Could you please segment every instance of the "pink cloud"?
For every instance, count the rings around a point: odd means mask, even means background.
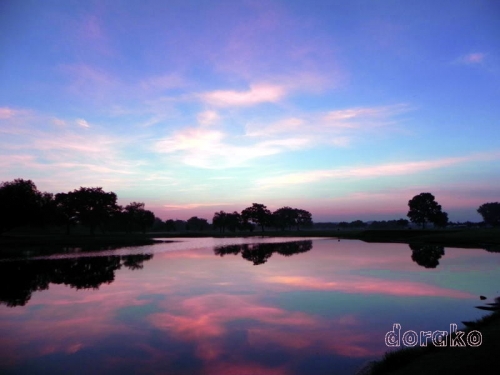
[[[308,143],[308,140],[300,137],[288,137],[277,139],[261,141],[250,144],[230,143],[230,134],[204,126],[195,128],[187,128],[157,141],[154,146],[154,150],[159,153],[170,154],[174,154],[174,158],[185,164],[201,168],[216,169],[232,168],[240,166],[254,159],[302,148]]]
[[[212,125],[217,122],[220,118],[220,115],[215,111],[211,110],[207,110],[198,114],[197,117],[198,123],[203,126],[207,126]]]
[[[238,91],[224,90],[214,91],[202,94],[201,95],[202,100],[210,104],[223,107],[240,106],[250,106],[267,102],[276,102],[282,99],[286,93],[282,87],[274,85],[264,84],[256,84],[254,85],[250,85],[250,89],[246,91]]]
[[[182,301],[179,315],[175,313],[162,313],[152,314],[149,318],[152,324],[159,329],[167,330],[181,340],[195,342],[197,355],[201,358],[207,360],[213,360],[221,357],[227,350],[218,339],[222,338],[228,331],[225,324],[231,321],[243,319],[254,320],[258,322],[282,326],[290,326],[297,327],[315,325],[315,320],[305,314],[297,312],[289,312],[274,307],[262,306],[256,303],[252,297],[245,296],[213,294],[189,298]]]
[[[77,119],[76,122],[77,125],[84,128],[89,128],[90,126],[88,122],[84,119]]]
[[[458,62],[465,64],[478,64],[483,62],[487,54],[483,53],[470,53],[458,59]]]
[[[303,289],[332,290],[350,293],[375,294],[383,294],[401,296],[443,296],[455,298],[469,298],[474,296],[469,293],[461,292],[456,290],[441,288],[422,283],[414,282],[408,282],[400,280],[396,283],[391,280],[384,280],[372,278],[345,277],[338,281],[329,281],[314,277],[292,276],[272,276],[265,279],[265,282],[286,285],[298,289]]]
[[[0,120],[3,119],[7,119],[11,118],[15,116],[19,113],[18,110],[13,109],[8,107],[0,107]]]
[[[191,204],[171,205],[163,205],[163,207],[169,210],[188,210],[195,209],[201,207],[219,207],[226,206],[229,204],[225,203],[189,203]]]
[[[268,187],[279,185],[302,184],[315,182],[320,180],[338,178],[354,178],[361,179],[366,178],[394,176],[399,175],[414,174],[433,169],[443,168],[465,163],[470,162],[495,160],[500,158],[500,153],[484,153],[480,154],[476,154],[460,157],[455,157],[424,161],[383,164],[364,167],[346,167],[328,170],[321,170],[293,173],[271,178],[262,179],[257,183],[262,187]]]

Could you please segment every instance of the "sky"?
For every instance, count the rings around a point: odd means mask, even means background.
[[[4,0],[0,2],[0,181],[31,179],[42,192],[67,192],[82,187],[101,187],[118,195],[119,203],[142,202],[161,219],[185,219],[195,216],[211,219],[215,211],[240,211],[254,203],[266,204],[270,210],[290,206],[310,210],[314,221],[405,219],[410,198],[422,192],[431,192],[452,221],[482,220],[476,210],[482,203],[500,201],[500,3],[490,0],[417,1],[223,1],[137,1],[52,1]]]

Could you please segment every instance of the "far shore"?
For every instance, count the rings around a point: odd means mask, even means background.
[[[243,237],[318,237],[342,239],[361,240],[366,242],[389,243],[419,243],[439,245],[449,247],[472,248],[481,248],[490,251],[500,251],[500,228],[473,228],[469,229],[429,229],[375,230],[305,230],[275,231],[271,230],[247,232],[240,232],[198,231],[172,232],[122,233],[97,233],[93,235],[81,232],[67,235],[62,233],[47,233],[30,231],[9,233],[0,235],[0,248],[7,247],[38,245],[76,246],[93,245],[132,246],[149,245],[164,242],[171,238],[194,238],[207,237],[220,238]]]

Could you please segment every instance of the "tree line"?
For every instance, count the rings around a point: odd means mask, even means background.
[[[145,209],[145,203],[133,202],[125,206],[117,205],[117,195],[112,192],[106,192],[100,187],[81,187],[70,192],[53,194],[39,191],[36,186],[31,180],[16,179],[11,182],[4,182],[0,184],[0,234],[21,226],[65,225],[66,233],[70,234],[72,225],[79,223],[89,227],[91,235],[95,233],[96,228],[100,228],[102,232],[118,228],[127,232],[139,230],[144,232],[152,226],[155,220],[155,215],[150,211]]]
[[[424,229],[427,223],[431,223],[435,226],[440,227],[446,227],[449,223],[448,214],[442,210],[442,207],[435,201],[435,197],[430,193],[426,192],[415,196],[408,202],[409,210],[407,215],[413,223],[420,224]],[[496,226],[500,225],[500,203],[498,202],[483,203],[476,211],[482,216],[483,220],[486,225]]]
[[[311,213],[305,210],[287,206],[280,208],[272,213],[265,205],[253,202],[252,206],[245,208],[240,214],[236,210],[232,213],[227,213],[223,211],[216,212],[213,217],[212,222],[215,229],[219,229],[220,233],[224,233],[226,229],[233,232],[237,230],[248,230],[253,231],[255,226],[259,226],[264,233],[266,227],[272,227],[283,231],[287,229],[293,229],[300,230],[301,227],[309,227],[313,224]]]
[[[226,231],[252,231],[258,226],[263,233],[267,227],[284,231],[292,229],[298,230],[313,226],[311,213],[303,209],[286,206],[271,212],[264,204],[254,203],[240,212],[229,212],[221,211],[215,212],[210,225],[207,219],[194,216],[186,221],[169,219],[164,222],[155,216],[153,212],[145,209],[145,204],[141,202],[132,202],[125,206],[117,205],[117,195],[113,192],[106,192],[100,187],[81,187],[70,192],[53,194],[39,191],[31,180],[16,179],[13,181],[0,183],[0,233],[7,232],[17,227],[28,226],[64,225],[69,235],[73,226],[78,223],[88,227],[92,235],[98,227],[102,232],[111,231],[123,231],[127,232],[152,230],[157,231],[182,231],[186,230],[201,231],[209,229],[219,230],[222,234]],[[422,193],[415,196],[408,202],[409,210],[407,215],[412,222],[423,227],[430,223],[437,227],[446,227],[449,223],[448,214],[444,212],[431,193]],[[500,202],[483,203],[477,210],[486,225],[496,226],[500,225]],[[407,219],[372,222],[370,228],[406,227],[409,223]],[[335,224],[337,228],[361,228],[369,226],[360,220],[356,220],[350,223],[342,222]]]
[[[186,221],[170,219],[163,221],[155,216],[153,212],[145,209],[145,204],[141,202],[132,202],[124,207],[117,204],[117,195],[113,192],[106,192],[100,187],[82,187],[66,193],[59,193],[55,194],[39,191],[34,182],[30,180],[16,179],[12,181],[0,183],[0,233],[4,233],[18,227],[27,226],[35,226],[44,227],[48,225],[65,226],[67,235],[71,233],[72,227],[77,224],[81,224],[89,228],[91,234],[95,234],[96,229],[100,229],[103,233],[109,231],[124,231],[128,233],[139,230],[143,232],[147,230],[162,231],[203,231],[209,229],[217,229],[224,233],[226,229],[233,231],[254,230],[255,226],[259,226],[263,232],[267,226],[285,230],[293,227],[298,230],[303,227],[308,227],[312,225],[312,218],[310,212],[302,209],[283,207],[272,213],[265,205],[256,203],[240,212],[227,213],[223,211],[214,213],[212,226],[207,219],[194,216]]]

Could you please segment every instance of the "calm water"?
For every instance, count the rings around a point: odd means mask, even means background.
[[[400,323],[403,330],[449,330],[450,323],[476,319],[486,313],[473,307],[481,304],[479,294],[492,298],[500,295],[500,254],[478,249],[419,248],[401,244],[369,244],[357,241],[287,239],[287,244],[281,239],[206,239],[182,239],[178,242],[89,253],[73,252],[25,258],[11,258],[0,260],[0,372],[31,374],[145,373],[182,374],[352,374],[367,362],[380,356],[387,350],[383,339],[394,323]]]

